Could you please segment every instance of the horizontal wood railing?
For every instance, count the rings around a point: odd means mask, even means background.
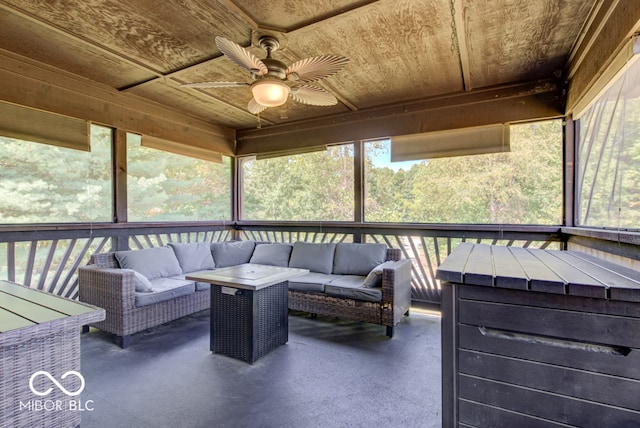
[[[404,257],[412,261],[412,297],[415,302],[440,304],[440,286],[435,274],[437,267],[460,242],[469,242],[521,247],[564,249],[565,243],[558,227],[477,225],[444,225],[301,222],[242,222],[118,224],[7,226],[0,227],[0,279],[5,279],[69,298],[77,299],[77,268],[87,262],[91,254],[116,250],[148,248],[165,245],[169,242],[222,241],[236,239],[248,239],[273,242],[379,242],[401,249]]]

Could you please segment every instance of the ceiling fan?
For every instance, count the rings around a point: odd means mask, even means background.
[[[206,82],[183,84],[182,87],[204,88],[250,87],[253,97],[248,104],[248,110],[253,114],[259,114],[267,108],[279,106],[285,103],[289,96],[300,103],[318,106],[328,106],[337,104],[337,98],[323,88],[308,83],[332,76],[342,70],[349,62],[348,58],[336,55],[322,55],[299,60],[288,66],[282,62],[271,57],[272,53],[280,47],[279,41],[274,37],[265,35],[259,38],[258,43],[267,53],[267,57],[261,60],[240,45],[222,37],[216,37],[215,42],[222,53],[239,66],[246,69],[251,73],[253,83],[239,82]]]

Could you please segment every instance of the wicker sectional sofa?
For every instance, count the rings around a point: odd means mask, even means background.
[[[115,334],[121,347],[127,347],[132,334],[210,307],[210,285],[186,280],[185,276],[190,273],[245,263],[252,263],[303,268],[311,270],[309,274],[289,281],[289,309],[384,325],[388,336],[392,337],[394,327],[404,315],[408,315],[411,297],[410,279],[412,262],[400,258],[400,249],[389,249],[383,244],[315,243],[297,242],[293,244],[269,243],[257,243],[253,241],[234,241],[210,243],[170,243],[164,247],[94,254],[87,265],[79,268],[79,299],[106,309],[106,319],[91,325],[102,330]]]

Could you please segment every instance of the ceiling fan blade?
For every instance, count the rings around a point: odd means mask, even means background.
[[[268,70],[264,63],[254,55],[241,46],[225,38],[217,36],[215,39],[216,44],[222,53],[239,66],[244,68],[259,76],[267,74]]]
[[[323,55],[300,60],[290,65],[286,71],[287,79],[296,81],[309,82],[325,78],[333,75],[339,72],[349,63],[349,59],[343,56],[333,55]]]
[[[258,114],[267,109],[267,107],[260,104],[253,98],[249,101],[248,105],[248,109],[250,113],[254,114]]]
[[[250,86],[250,84],[241,82],[200,82],[196,83],[181,84],[180,87],[203,88],[216,88],[239,87],[245,87]]]
[[[302,85],[291,88],[291,97],[298,102],[309,105],[322,106],[328,106],[337,104],[338,100],[331,94],[321,87],[309,85]]]

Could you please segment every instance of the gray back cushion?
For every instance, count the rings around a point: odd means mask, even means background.
[[[249,262],[253,253],[255,246],[255,241],[247,241],[219,242],[211,243],[211,250],[216,267],[219,268],[238,265]]]
[[[173,249],[181,267],[183,273],[188,273],[203,270],[210,270],[216,267],[211,251],[210,245],[205,242],[195,242],[193,243],[169,243],[168,246]]]
[[[312,272],[331,274],[333,269],[333,262],[336,245],[335,243],[308,243],[299,241],[294,243],[288,267],[308,269]]]
[[[372,243],[368,244],[352,243],[338,243],[336,247],[333,269],[333,274],[348,275],[360,275],[365,276],[369,274],[372,269],[385,261],[387,248],[385,244],[380,244]]]
[[[257,244],[249,263],[286,267],[289,267],[289,261],[292,249],[292,244],[285,244],[275,243],[273,244]]]
[[[174,252],[171,248],[165,247],[156,247],[147,249],[124,251],[119,251],[115,252],[115,257],[118,261],[120,268],[127,269],[132,269],[142,274],[150,280],[157,278],[163,278],[181,274],[182,270]]]

